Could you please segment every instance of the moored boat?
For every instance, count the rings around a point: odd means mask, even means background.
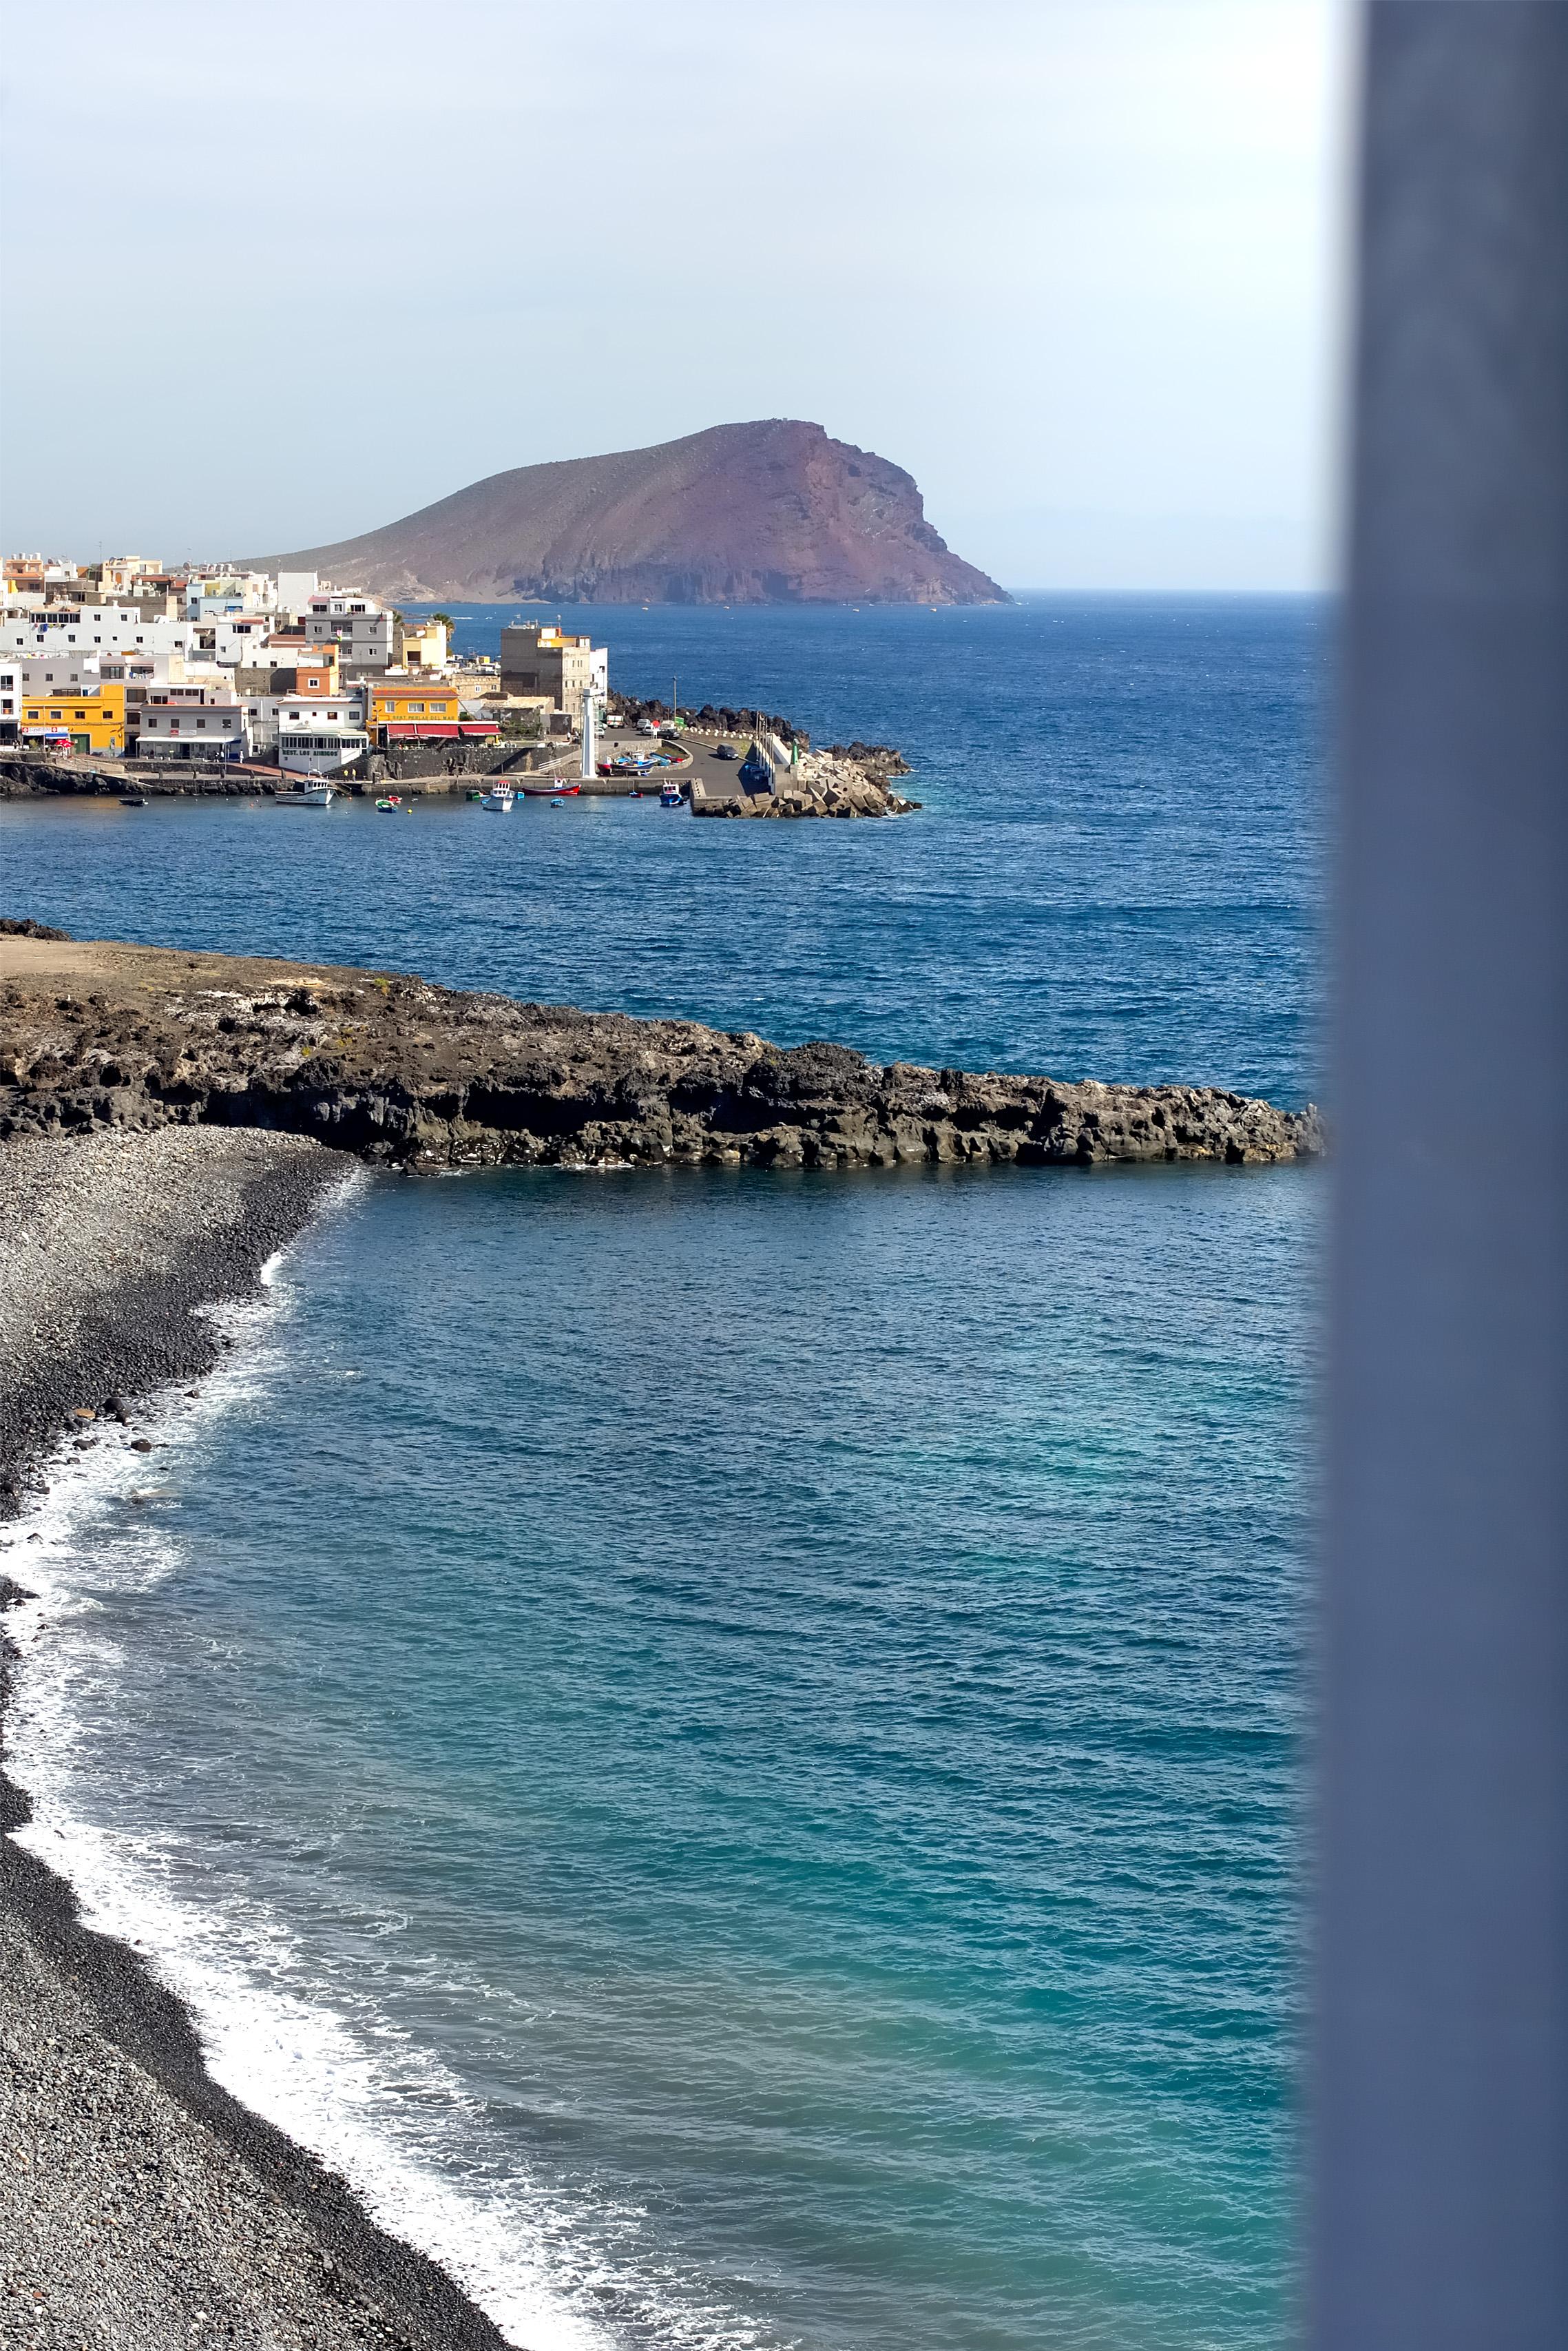
[[[664,783],[659,793],[659,805],[665,808],[678,808],[682,805],[683,796],[680,786],[672,780]]]
[[[515,803],[516,795],[511,785],[494,785],[483,795],[480,804],[483,810],[493,812],[511,812]]]

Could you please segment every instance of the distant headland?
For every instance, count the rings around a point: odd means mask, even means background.
[[[244,559],[257,569],[315,570],[357,590],[408,601],[742,604],[867,603],[972,605],[1011,601],[998,583],[952,552],[928,520],[913,476],[887,459],[830,437],[817,423],[774,419],[724,424],[652,447],[518,468],[486,478],[386,527],[337,544]]]

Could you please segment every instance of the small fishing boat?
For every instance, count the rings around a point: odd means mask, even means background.
[[[399,795],[376,799],[375,806],[378,812],[405,812],[402,800]]]
[[[498,785],[493,787],[483,794],[480,805],[487,811],[510,813],[514,806],[516,795],[513,788],[508,785]]]
[[[119,805],[128,808],[146,808],[150,803],[144,795],[121,795]]]
[[[543,797],[552,799],[578,795],[581,789],[580,781],[568,782],[524,783],[519,787],[522,793],[530,797]]]
[[[329,808],[335,797],[332,786],[324,779],[315,779],[278,792],[275,798],[275,805],[288,808]]]
[[[678,808],[681,806],[683,798],[680,788],[676,782],[670,780],[664,783],[659,792],[659,805],[665,808]]]

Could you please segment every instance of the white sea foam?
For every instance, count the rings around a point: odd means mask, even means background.
[[[101,1817],[82,1747],[95,1719],[115,1703],[119,1649],[102,1627],[112,1594],[145,1591],[180,1570],[182,1552],[171,1493],[164,1506],[129,1516],[124,1504],[148,1479],[147,1458],[109,1442],[79,1454],[64,1444],[50,1465],[50,1490],[13,1530],[5,1565],[33,1594],[7,1620],[20,1653],[9,1767],[31,1797],[35,1818],[16,1837],[75,1886],[88,1924],[130,1943],[189,2006],[214,2079],[348,2178],[377,2220],[439,2260],[511,2339],[538,2351],[602,2351],[630,2340],[735,2351],[760,2339],[743,2318],[628,2273],[562,2196],[521,2171],[510,2150],[488,2147],[478,2105],[449,2069],[382,2015],[347,2016],[320,1992],[296,1935],[248,1890],[200,1905],[175,1884],[169,1844],[127,1834]],[[263,1270],[268,1302],[214,1310],[231,1345],[195,1400],[172,1388],[138,1412],[174,1474],[217,1416],[260,1400],[287,1372],[286,1337],[291,1301],[279,1255]],[[640,2215],[618,2215],[636,2238]]]

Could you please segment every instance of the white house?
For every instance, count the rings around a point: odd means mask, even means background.
[[[140,757],[179,761],[239,761],[245,757],[250,747],[244,705],[227,689],[171,684],[152,689],[141,708],[138,747]]]
[[[311,600],[321,591],[321,584],[316,572],[281,571],[275,575],[275,604],[278,614],[297,617],[307,610]]]
[[[188,651],[194,632],[189,621],[146,618],[137,605],[107,605],[78,608],[57,606],[6,616],[0,622],[0,654],[33,658],[42,655],[64,656],[96,652],[150,651],[165,654]]]
[[[0,742],[12,743],[16,741],[20,716],[20,698],[23,687],[19,666],[14,663],[0,663]]]
[[[277,765],[282,772],[320,776],[337,773],[364,755],[370,746],[364,729],[314,721],[280,726],[276,746]]]
[[[208,626],[202,626],[200,632],[203,643],[210,633],[212,656],[223,666],[260,666],[267,660],[266,648],[276,627],[276,614],[240,613],[216,620]]]

